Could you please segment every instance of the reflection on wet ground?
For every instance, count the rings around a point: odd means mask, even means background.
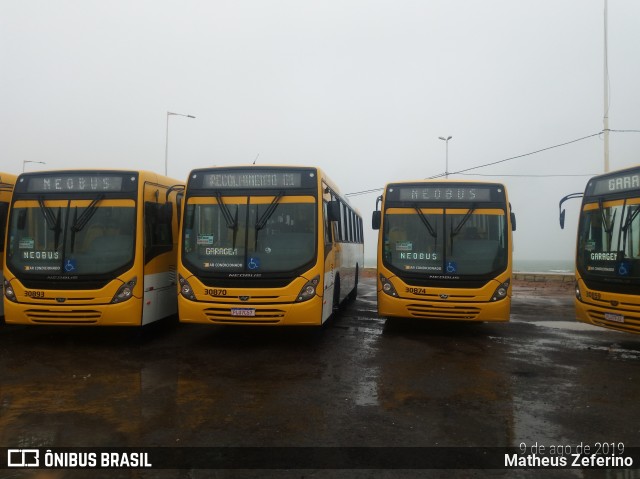
[[[639,412],[633,405],[640,393],[636,362],[640,356],[639,338],[575,323],[571,296],[541,297],[515,296],[511,323],[483,324],[431,322],[377,318],[374,280],[363,280],[357,301],[347,304],[340,316],[321,329],[293,328],[255,328],[182,325],[170,321],[147,330],[0,327],[0,444],[6,447],[203,446],[516,446],[521,443],[572,444],[607,440],[637,445]],[[245,477],[166,471],[102,476],[98,477]],[[318,472],[304,477],[325,477]]]

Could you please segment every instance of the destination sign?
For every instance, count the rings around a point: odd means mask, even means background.
[[[302,173],[295,171],[269,170],[255,171],[240,170],[236,171],[227,171],[216,173],[204,173],[201,184],[201,188],[226,189],[268,188],[300,188],[302,185]]]
[[[632,190],[640,190],[640,170],[621,172],[618,174],[600,179],[592,180],[589,184],[589,195],[599,195],[608,194]]]
[[[447,202],[474,202],[491,201],[492,197],[491,192],[497,190],[497,187],[475,186],[442,186],[414,187],[403,186],[394,188],[398,194],[399,201],[424,201]]]
[[[62,175],[32,176],[28,177],[27,192],[32,193],[65,192],[118,192],[122,191],[123,185],[123,176],[89,175]]]

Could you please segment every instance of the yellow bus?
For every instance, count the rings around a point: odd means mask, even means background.
[[[583,194],[568,195],[560,201],[560,223],[564,228],[564,217],[563,202],[570,198],[583,197],[578,226],[576,254],[576,273],[575,303],[577,320],[615,330],[640,333],[640,167],[634,167],[594,177],[588,183]]]
[[[0,275],[3,272],[4,250],[5,241],[6,225],[8,214],[9,206],[13,189],[17,176],[6,173],[0,173]],[[0,300],[0,317],[4,315],[3,303]]]
[[[441,180],[392,183],[386,186],[382,196],[378,198],[372,218],[372,228],[378,229],[377,290],[378,315],[385,317],[418,318],[434,320],[491,321],[509,321],[512,285],[512,232],[515,228],[515,219],[504,185],[496,183]]]
[[[337,187],[320,169],[312,167],[247,166],[243,167],[218,167],[194,170],[188,178],[181,229],[178,267],[179,289],[179,317],[181,322],[229,325],[322,325],[345,298],[356,296],[360,270],[363,266],[363,229],[361,216],[340,193]]]
[[[5,322],[38,325],[89,325],[140,326],[177,313],[176,278],[177,242],[179,206],[185,183],[143,171],[75,170],[25,173],[18,177],[9,211],[5,257],[4,286]]]

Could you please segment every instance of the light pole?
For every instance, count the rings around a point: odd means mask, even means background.
[[[167,111],[166,124],[166,134],[165,157],[165,176],[167,176],[168,166],[168,145],[169,123],[169,118],[171,115],[178,116],[183,116],[183,117],[195,119],[196,117],[192,115],[176,113]]]
[[[448,168],[448,142],[452,137],[453,136],[444,137],[440,136],[439,139],[445,141],[446,147],[446,151],[445,162],[446,160],[445,167],[445,177],[448,178],[448,173],[449,175]]]
[[[45,162],[41,161],[23,160],[23,167],[22,172],[25,172],[25,167],[27,163],[33,163],[42,164],[46,164]]]
[[[609,91],[609,83],[608,60],[608,1],[604,0],[604,112],[603,121],[604,143],[604,173],[609,172]]]

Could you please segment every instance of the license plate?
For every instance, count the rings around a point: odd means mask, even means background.
[[[231,315],[234,316],[238,316],[251,317],[255,316],[255,309],[253,308],[232,308],[231,311]]]
[[[619,314],[611,313],[604,313],[604,318],[609,321],[612,321],[620,323],[624,323],[624,316]]]

